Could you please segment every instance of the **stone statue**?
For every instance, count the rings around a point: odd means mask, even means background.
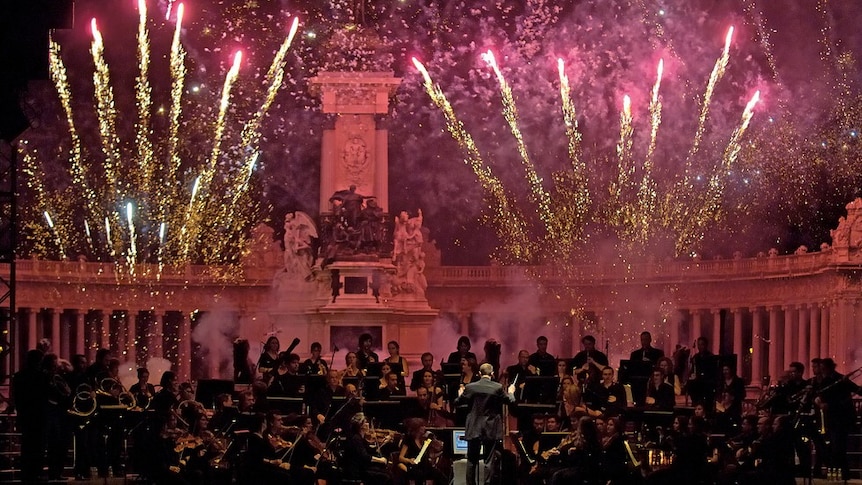
[[[375,252],[379,251],[382,242],[383,234],[384,214],[382,209],[378,206],[375,198],[372,197],[367,199],[365,207],[361,210],[357,219],[358,229],[358,236],[356,244],[357,251],[368,250]]]
[[[312,219],[305,212],[297,211],[286,214],[284,225],[285,234],[284,239],[284,266],[285,272],[305,278],[310,277],[314,259],[312,240],[318,238],[318,232]]]
[[[424,275],[425,263],[425,256],[422,246],[425,241],[421,231],[423,220],[423,215],[420,208],[417,216],[411,218],[406,211],[402,211],[395,219],[393,263],[396,267],[396,276],[394,280],[393,293],[412,293],[418,296],[424,296],[427,286],[427,281]]]

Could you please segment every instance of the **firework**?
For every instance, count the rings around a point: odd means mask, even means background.
[[[176,184],[172,182],[176,180],[176,176],[181,165],[181,159],[178,153],[180,117],[182,112],[182,97],[187,69],[184,64],[185,52],[180,41],[180,37],[184,12],[184,6],[181,2],[177,8],[176,23],[171,46],[170,61],[171,85],[170,96],[171,104],[169,114],[169,125],[167,137],[167,159],[166,184],[160,185],[160,197],[158,218],[163,219],[170,211],[170,203],[178,197]]]
[[[489,195],[492,202],[490,221],[494,224],[506,249],[514,260],[520,262],[529,262],[534,256],[535,248],[530,238],[522,215],[511,204],[502,183],[485,163],[469,132],[465,129],[442,90],[434,84],[427,70],[419,60],[413,57],[412,61],[417,70],[422,74],[424,82],[423,86],[434,104],[444,114],[448,131],[465,153],[465,162],[470,166],[480,183]]]
[[[533,202],[538,205],[540,218],[549,230],[552,237],[560,236],[559,226],[551,209],[551,198],[543,186],[542,181],[537,172],[534,165],[530,159],[521,131],[518,125],[518,114],[510,86],[503,76],[492,51],[488,50],[481,56],[493,70],[499,83],[502,99],[504,116],[516,141],[521,160],[525,170]]]
[[[138,0],[139,20],[137,40],[138,46],[137,51],[139,70],[135,85],[136,89],[136,103],[138,110],[138,118],[136,134],[137,157],[139,166],[140,182],[144,192],[150,192],[150,182],[154,174],[153,160],[154,156],[152,143],[150,139],[150,116],[152,104],[152,91],[149,80],[150,46],[147,28],[147,13],[146,0]]]
[[[93,40],[91,47],[91,51],[95,66],[93,77],[102,148],[105,157],[104,166],[104,172],[107,179],[110,192],[114,198],[122,197],[122,191],[118,184],[117,172],[121,159],[119,138],[116,129],[116,111],[108,66],[104,59],[104,45],[102,37],[97,27],[96,18],[91,21]]]

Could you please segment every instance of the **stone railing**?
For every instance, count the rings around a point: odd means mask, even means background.
[[[425,269],[429,284],[445,286],[471,285],[479,283],[487,285],[517,285],[518,282],[538,279],[549,282],[599,282],[606,281],[629,282],[648,281],[652,282],[699,281],[793,277],[820,273],[835,265],[831,252],[816,252],[805,254],[744,259],[700,261],[695,260],[628,263],[619,261],[614,264],[584,264],[528,267],[514,266],[445,266]]]
[[[792,255],[725,260],[680,260],[630,263],[617,261],[612,264],[587,263],[553,266],[446,266],[425,268],[428,281],[433,286],[471,286],[477,284],[496,286],[516,286],[521,282],[528,284],[538,279],[548,282],[588,283],[617,282],[687,282],[744,279],[754,279],[792,277],[816,274],[837,267],[847,267],[847,262],[838,262],[831,251]],[[119,265],[103,262],[56,261],[33,259],[16,261],[17,278],[21,281],[51,281],[59,278],[86,281],[136,284],[167,283],[200,284],[205,285],[231,282],[242,285],[269,284],[278,268],[236,268],[189,265],[180,267],[151,264],[136,264],[132,273],[127,265]]]

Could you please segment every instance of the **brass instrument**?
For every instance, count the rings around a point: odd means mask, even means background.
[[[66,411],[70,415],[81,417],[89,417],[97,410],[97,402],[92,387],[86,383],[82,383],[76,388],[70,409]],[[86,407],[81,407],[89,401],[90,405]]]

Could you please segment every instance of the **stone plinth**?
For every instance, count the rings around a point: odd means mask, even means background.
[[[309,81],[311,93],[321,99],[323,112],[337,115],[332,129],[323,132],[320,189],[320,206],[322,211],[329,210],[329,196],[354,184],[358,193],[376,196],[380,207],[388,213],[388,132],[376,128],[375,116],[389,113],[389,100],[401,82],[389,72],[322,72]]]

